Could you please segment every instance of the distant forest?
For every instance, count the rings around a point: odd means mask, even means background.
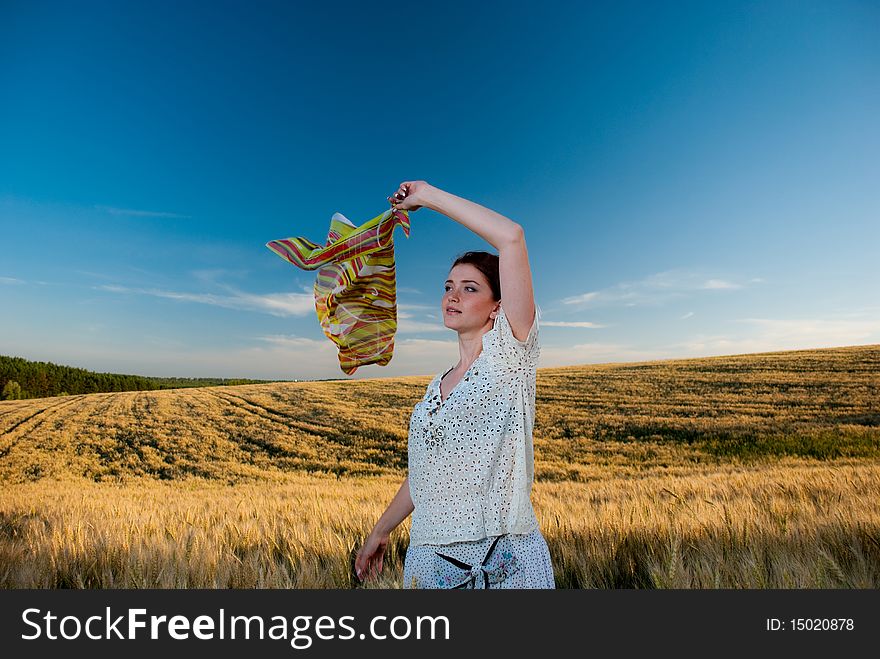
[[[20,399],[91,393],[150,390],[195,387],[267,383],[275,380],[199,378],[167,378],[94,372],[79,368],[57,365],[50,362],[35,362],[21,358],[0,355],[0,400]]]

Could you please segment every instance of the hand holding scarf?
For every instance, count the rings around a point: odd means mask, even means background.
[[[396,278],[393,237],[394,228],[400,225],[408,238],[410,233],[409,213],[404,210],[390,209],[359,226],[353,224],[340,213],[333,214],[326,244],[322,246],[301,237],[274,240],[265,244],[269,249],[299,268],[306,270],[318,270],[314,288],[316,312],[323,331],[338,346],[340,369],[348,375],[353,374],[358,367],[369,364],[387,365],[393,357],[394,337],[397,327]]]

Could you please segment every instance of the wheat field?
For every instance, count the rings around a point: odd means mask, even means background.
[[[408,537],[408,521],[393,532],[381,576],[362,584],[351,575],[352,557],[405,478],[408,418],[432,376],[348,381],[302,382],[88,395],[0,402],[0,588],[400,588]],[[877,588],[880,583],[880,345],[680,360],[538,369],[533,502],[562,588]]]

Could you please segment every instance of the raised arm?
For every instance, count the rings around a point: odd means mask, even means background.
[[[448,216],[479,235],[497,249],[499,256],[499,270],[503,308],[515,337],[524,342],[534,321],[535,305],[532,278],[524,232],[521,225],[490,209],[432,186],[424,181],[403,182],[392,204],[404,210],[415,210],[424,206]]]

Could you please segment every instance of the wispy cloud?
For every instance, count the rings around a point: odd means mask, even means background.
[[[315,378],[338,377],[350,379],[432,375],[455,364],[459,358],[459,345],[456,339],[446,340],[414,338],[396,338],[392,359],[386,366],[368,365],[359,368],[353,376],[345,376],[338,368],[338,349],[329,339],[316,340],[297,336],[277,335],[256,337],[262,343],[269,344],[266,348],[259,347],[246,349],[255,364],[267,364],[267,372],[277,371],[279,364],[288,364],[288,373],[298,372],[303,375],[287,377],[306,377]]]
[[[100,205],[96,205],[95,208],[113,215],[121,216],[144,217],[169,218],[178,218],[182,219],[189,218],[192,216],[170,212],[153,211],[130,209],[107,206]]]
[[[424,322],[413,319],[413,315],[407,311],[403,311],[402,307],[398,307],[397,318],[398,316],[398,323],[397,332],[400,334],[410,334],[428,332],[432,332],[451,331],[441,321],[429,322]]]
[[[441,303],[438,297],[437,305],[426,305],[406,303],[398,303],[398,309],[407,311],[412,310],[418,310],[422,311],[427,310],[439,311],[441,307]]]
[[[789,319],[757,318],[743,318],[736,321],[754,327],[765,340],[788,345],[798,345],[824,347],[851,345],[880,340],[880,318],[874,317],[861,320],[842,318],[811,318]]]
[[[253,294],[237,291],[229,295],[182,292],[158,289],[135,288],[116,285],[101,285],[92,288],[115,293],[144,295],[235,309],[262,312],[281,317],[296,316],[304,316],[314,312],[314,297],[310,294],[287,293]]]
[[[150,344],[147,351],[141,343],[136,350],[126,346],[102,345],[81,343],[63,348],[63,355],[55,355],[51,349],[39,358],[100,371],[137,374],[153,376],[216,377],[247,377],[263,379],[312,379],[334,377],[347,378],[338,367],[335,346],[327,339],[324,345],[298,347],[262,342],[258,345],[238,348],[222,348],[187,345],[182,346]],[[382,377],[382,369],[366,369],[364,377]]]
[[[699,288],[710,289],[738,289],[743,287],[740,285],[722,280],[716,279],[710,279],[703,283]]]
[[[234,359],[242,364],[247,372],[253,372],[253,367],[260,367],[260,372],[274,375],[280,371],[288,378],[319,378],[336,377],[346,379],[379,378],[432,375],[453,365],[459,358],[458,342],[454,340],[437,340],[413,338],[396,340],[391,361],[385,367],[373,364],[360,367],[352,376],[346,376],[338,367],[338,349],[329,339],[316,340],[303,337],[282,335],[257,336],[258,342],[269,345],[249,348],[233,355]],[[239,355],[249,357],[239,359]]]
[[[695,312],[692,311],[688,312],[682,316],[681,317],[682,320],[685,319],[692,317],[694,314],[694,313]]]
[[[880,343],[880,315],[858,314],[844,314],[836,318],[802,318],[798,319],[744,318],[732,321],[745,327],[742,333],[697,334],[681,342],[666,346],[672,350],[694,356],[709,355],[730,355],[791,350],[814,349]],[[866,316],[860,319],[853,316]]]
[[[540,326],[565,327],[588,328],[602,328],[607,326],[587,321],[541,321]]]
[[[439,313],[423,313],[427,310],[434,311],[438,308],[433,305],[420,305],[410,304],[398,306],[398,333],[448,332],[453,332],[443,322]],[[605,325],[587,321],[545,321],[541,319],[540,326],[579,328],[588,328],[593,329],[607,327]],[[412,310],[418,310],[426,321],[412,320],[413,314],[408,312]],[[541,318],[541,311],[539,306],[539,318]]]
[[[199,269],[191,271],[192,276],[197,280],[209,283],[215,283],[220,279],[226,277],[241,278],[247,275],[249,271],[244,269],[239,269],[235,270],[223,268],[215,268],[211,269]]]
[[[665,350],[648,348],[642,349],[618,343],[583,343],[570,346],[542,345],[540,349],[540,355],[537,366],[542,368],[588,364],[651,361],[671,358],[672,354]]]
[[[25,284],[24,280],[16,278],[10,277],[0,277],[0,284],[12,285]]]
[[[255,337],[260,341],[269,343],[276,346],[299,348],[318,349],[328,349],[331,347],[328,341],[319,341],[311,338],[286,335],[268,335],[266,336]]]
[[[83,275],[88,277],[92,277],[100,279],[114,279],[115,276],[107,274],[91,271],[89,270],[75,269],[71,271],[76,274]]]
[[[242,310],[259,311],[282,317],[293,316],[307,316],[315,313],[315,301],[312,286],[302,286],[302,293],[287,293],[253,294],[237,290],[231,286],[216,282],[219,277],[229,275],[229,271],[217,269],[192,271],[195,278],[222,288],[227,294],[183,292],[164,289],[131,287],[112,284],[96,286],[92,288],[109,292],[123,294],[136,294]],[[450,331],[441,321],[427,322],[415,320],[411,311],[422,311],[435,308],[434,306],[411,304],[398,304],[398,333],[403,334]]]
[[[737,355],[794,350],[816,349],[880,343],[880,315],[860,311],[833,318],[774,319],[770,318],[743,318],[736,321],[743,326],[743,331],[724,334],[696,334],[682,341],[661,345],[636,346],[617,343],[585,343],[568,346],[542,345],[538,367],[547,367],[594,363],[607,363],[683,359],[705,356]]]
[[[597,292],[589,292],[582,294],[568,297],[561,300],[565,304],[585,304],[595,300],[599,300],[603,293]]]
[[[636,281],[619,283],[610,287],[563,298],[561,303],[578,307],[591,306],[659,306],[673,299],[686,297],[696,291],[705,290],[733,290],[743,288],[743,285],[724,279],[707,276],[697,272],[680,269],[657,273]],[[749,283],[761,282],[760,278],[752,278]]]
[[[398,333],[450,332],[454,331],[444,325],[438,314],[423,314],[428,321],[412,320],[412,314],[401,310],[405,307],[401,305],[398,309]],[[606,325],[585,321],[548,321],[540,320],[540,326],[579,328],[604,328]],[[422,305],[409,305],[405,308],[423,310],[435,308]]]

